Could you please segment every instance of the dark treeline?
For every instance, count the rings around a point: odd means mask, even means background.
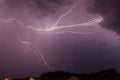
[[[62,71],[50,72],[46,72],[42,74],[39,78],[31,77],[32,78],[18,79],[12,79],[15,80],[120,80],[120,75],[115,69],[109,68],[111,69],[101,70],[95,73],[78,74],[72,73]]]

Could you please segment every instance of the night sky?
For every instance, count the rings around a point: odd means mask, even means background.
[[[42,73],[47,71],[51,71],[62,70],[77,73],[85,73],[94,72],[102,69],[113,68],[117,69],[120,73],[120,67],[119,63],[120,59],[120,37],[119,39],[120,31],[120,0],[0,0],[0,76],[8,76],[14,78],[19,77],[34,76],[38,76]],[[76,26],[69,28],[60,28],[53,30],[46,31],[36,30],[41,29],[46,30],[44,29],[50,28],[54,25],[58,27],[77,24],[85,23],[90,21],[94,19],[98,19],[99,17],[103,18],[102,22],[93,24],[86,26]],[[73,5],[75,5],[70,12],[66,15],[55,25],[55,24],[60,18],[63,15],[70,10]],[[27,27],[31,25],[33,27]]]

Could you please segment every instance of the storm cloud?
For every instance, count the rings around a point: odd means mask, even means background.
[[[112,26],[112,24],[115,24],[117,20],[119,21],[119,17],[118,10],[116,3],[109,1],[111,0],[108,1],[112,3],[108,3],[107,4],[108,0],[102,1],[104,0],[93,0],[90,4],[86,3],[90,0],[0,0],[0,56],[0,69],[1,77],[7,76],[12,78],[21,77],[28,77],[32,75],[35,76],[40,76],[40,74],[46,71],[62,70],[71,72],[80,73],[84,73],[93,72],[101,69],[110,68],[116,68],[120,73],[120,67],[119,63],[120,59],[120,41],[117,36],[114,36],[113,32],[110,31],[100,27],[98,24],[94,24],[87,26],[77,26],[70,28],[57,29],[55,30],[47,31],[35,30],[38,29],[43,29],[52,28],[60,17],[66,13],[73,5],[77,1],[78,5],[67,15],[63,17],[59,23],[58,23],[56,27],[66,26],[84,23],[86,23],[92,20],[97,18],[98,20],[99,15],[93,14],[91,14],[86,10],[88,6],[89,5],[89,10],[102,16],[103,16],[104,20],[101,24],[102,26],[103,27],[116,31],[118,34],[119,30],[119,22],[118,22],[117,26]],[[47,63],[50,67],[46,66],[40,54],[43,54]],[[32,26],[33,28],[29,28],[29,26]],[[108,7],[111,5],[111,8]]]
[[[100,14],[103,18],[104,19],[100,24],[101,26],[110,30],[114,31],[118,34],[120,35],[120,0],[90,0],[91,4],[88,9],[90,11],[94,13]]]
[[[46,16],[51,15],[58,11],[60,9],[65,6],[70,5],[75,1],[73,0],[8,0],[4,1],[6,9],[6,10],[9,14],[10,15],[14,15],[19,16],[20,13],[20,15],[22,14],[26,16],[29,14],[29,17],[35,17],[35,16],[39,18],[45,17]]]

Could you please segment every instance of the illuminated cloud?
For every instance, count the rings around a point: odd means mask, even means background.
[[[102,23],[100,25],[103,27],[114,31],[118,34],[120,34],[120,0],[90,0],[91,4],[88,9],[90,11],[94,13],[101,14],[99,15],[103,16],[103,20],[104,19]]]
[[[19,15],[23,14],[25,15],[24,17],[29,14],[30,15],[29,17],[31,16],[32,18],[32,16],[40,18],[50,15],[54,14],[54,13],[64,6],[70,5],[75,1],[73,0],[5,0],[7,1],[3,3],[5,3],[6,10],[9,11],[10,16],[11,15],[15,14],[13,15]]]

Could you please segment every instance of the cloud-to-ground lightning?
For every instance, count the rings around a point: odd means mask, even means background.
[[[42,58],[43,62],[44,65],[50,68],[50,66],[47,62],[42,52],[34,45],[27,41],[20,40],[20,39],[17,35],[17,40],[18,38],[19,42],[31,49],[38,57]]]
[[[33,26],[28,25],[28,26],[24,24],[20,21],[14,18],[9,19],[5,20],[6,19],[0,19],[1,22],[7,22],[5,23],[12,22],[17,22],[18,23],[23,27],[34,30],[34,31],[47,32],[61,29],[62,30],[58,33],[69,32],[79,34],[89,34],[89,32],[76,32],[70,31],[68,30],[69,31],[64,31],[65,27],[67,29],[67,28],[71,28],[83,26],[90,26],[91,25],[100,23],[103,19],[102,17],[97,18],[89,21],[87,22],[75,24],[70,25],[66,25],[58,26],[58,25],[63,18],[64,18],[72,12],[74,8],[79,4],[77,3],[73,5],[67,12],[60,16],[58,20],[54,23],[54,25],[48,28],[43,28],[45,29],[41,28],[36,28]],[[23,41],[19,39],[19,41],[23,44],[28,46],[37,56],[41,57],[45,66],[50,67],[45,58],[41,51],[34,45],[27,41]]]

